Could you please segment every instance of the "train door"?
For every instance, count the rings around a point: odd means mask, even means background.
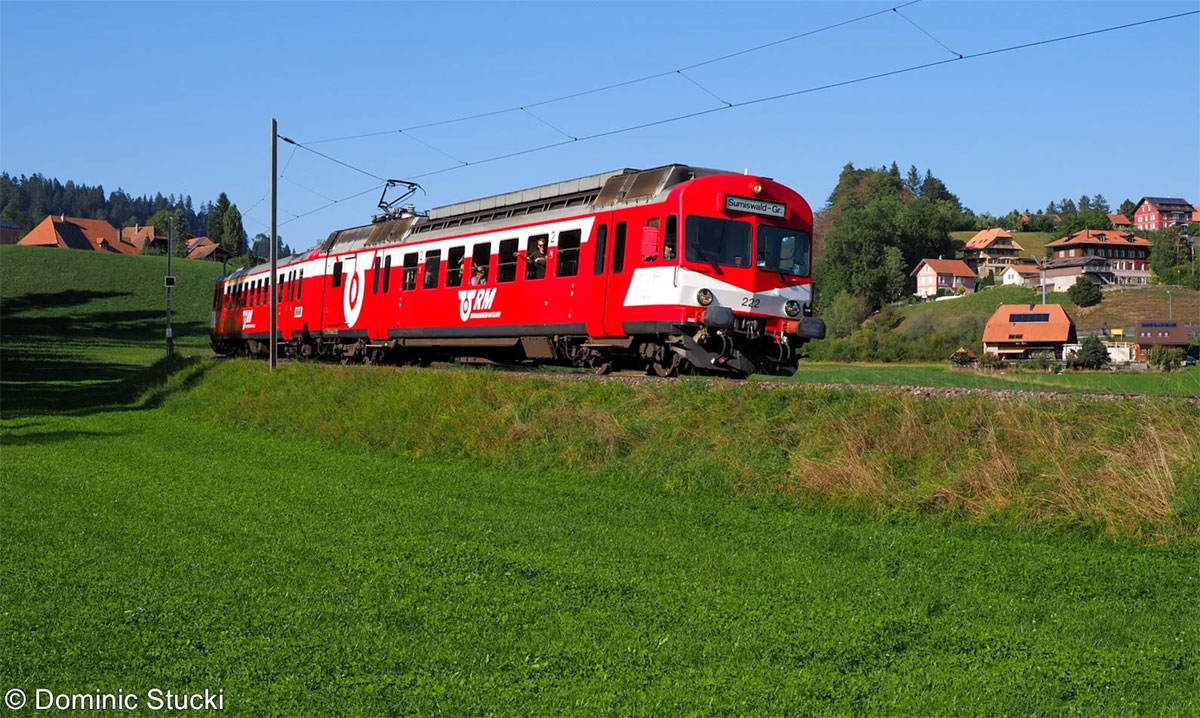
[[[323,329],[327,331],[344,329],[348,328],[345,306],[346,300],[349,299],[350,281],[353,276],[354,255],[331,256],[326,258],[326,271],[328,279],[325,284],[326,288],[323,300]]]
[[[625,336],[624,325],[624,301],[630,282],[629,278],[633,268],[626,265],[629,253],[628,230],[628,223],[624,221],[613,221],[611,225],[609,241],[609,256],[607,269],[604,311],[605,336],[616,337]]]
[[[602,337],[609,336],[606,330],[605,317],[607,302],[607,282],[609,273],[610,239],[612,213],[598,214],[590,244],[592,248],[589,262],[581,268],[581,274],[586,273],[590,279],[590,286],[587,317],[587,333],[592,337]]]

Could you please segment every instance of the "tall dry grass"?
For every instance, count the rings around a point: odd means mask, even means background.
[[[309,437],[315,441],[424,458],[431,457],[510,465],[518,470],[574,473],[615,472],[681,492],[723,490],[845,502],[882,512],[938,513],[968,520],[1084,526],[1111,535],[1200,544],[1200,408],[1178,400],[1111,401],[1082,398],[1002,401],[983,395],[951,399],[872,391],[775,388],[701,380],[639,385],[586,381],[561,381],[481,370],[401,370],[291,365],[269,375],[259,363],[229,362],[212,368],[196,386],[172,396],[169,406],[254,430]]]

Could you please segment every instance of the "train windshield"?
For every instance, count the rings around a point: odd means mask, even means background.
[[[686,259],[693,262],[742,267],[750,267],[752,230],[751,225],[747,222],[692,215],[687,217],[684,238]]]
[[[810,254],[811,238],[809,233],[804,231],[766,225],[758,225],[757,267],[765,270],[799,276],[808,276],[810,269]]]

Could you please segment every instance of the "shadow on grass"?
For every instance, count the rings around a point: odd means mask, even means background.
[[[18,434],[7,433],[4,439],[5,447],[26,446],[35,446],[46,445],[83,438],[115,436],[113,432],[75,431],[63,430]]]
[[[208,371],[209,365],[202,366],[196,371],[189,372],[184,381],[173,384],[168,383],[171,376],[202,361],[197,358],[165,357],[148,367],[119,365],[113,370],[103,363],[71,362],[85,375],[110,371],[113,377],[106,381],[88,382],[84,381],[55,383],[41,382],[12,383],[6,380],[0,387],[0,417],[5,419],[52,414],[86,415],[99,412],[139,410],[157,408],[171,394],[192,387]]]
[[[165,386],[172,374],[191,365],[196,360],[165,357],[148,366],[137,360],[151,347],[163,341],[164,311],[154,310],[128,310],[96,311],[87,305],[96,300],[129,296],[127,291],[70,291],[30,294],[4,299],[0,314],[0,418],[54,414],[85,414],[103,411],[149,408],[151,401],[136,401],[155,386]],[[174,322],[177,338],[204,336],[208,329],[202,322]],[[204,370],[189,376],[178,388],[187,387],[202,375]],[[151,399],[156,407],[165,397],[155,394]],[[35,316],[50,311],[51,316]]]

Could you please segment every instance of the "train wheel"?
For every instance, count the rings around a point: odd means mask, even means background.
[[[650,372],[657,376],[665,378],[678,376],[681,362],[682,360],[679,354],[671,351],[669,358],[664,361],[658,361],[656,360],[651,363]]]
[[[593,363],[592,369],[594,374],[597,375],[603,376],[611,373],[613,369],[613,365],[611,361],[599,360]]]

